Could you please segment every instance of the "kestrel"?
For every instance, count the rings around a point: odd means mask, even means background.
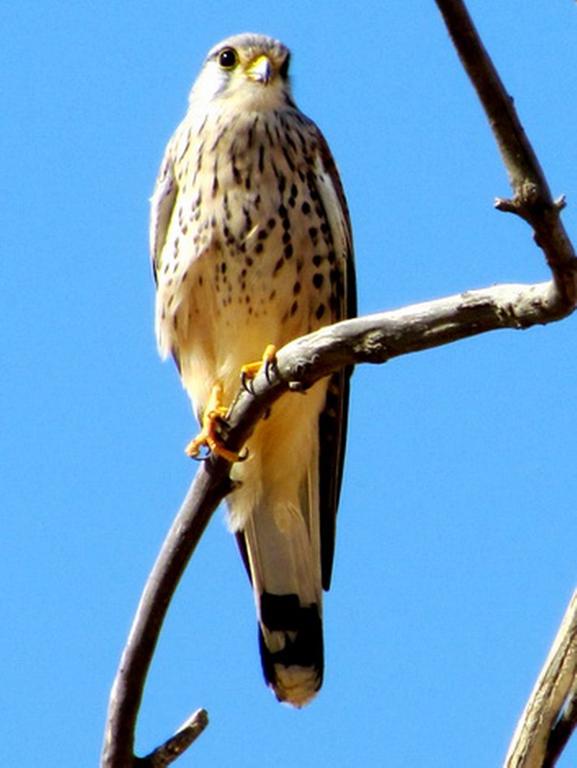
[[[151,248],[157,289],[156,330],[161,356],[173,355],[199,420],[206,422],[208,410],[222,413],[214,393],[229,404],[238,392],[242,365],[260,358],[269,344],[279,348],[294,338],[355,314],[356,308],[351,231],[347,205],[334,161],[320,129],[295,106],[289,82],[289,50],[281,43],[264,35],[243,34],[221,41],[209,53],[190,94],[188,112],[167,146],[152,199]],[[238,484],[228,500],[230,526],[236,537],[254,592],[259,628],[259,642],[264,676],[278,698],[300,708],[321,688],[323,673],[322,590],[329,588],[333,563],[335,523],[344,458],[350,373],[347,369],[319,382],[304,394],[287,393],[273,407],[269,417],[259,423],[248,443],[248,460],[233,464],[231,475]],[[208,445],[219,452],[214,438]]]

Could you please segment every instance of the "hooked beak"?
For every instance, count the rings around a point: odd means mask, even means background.
[[[265,55],[261,53],[250,65],[247,70],[247,76],[252,80],[267,85],[271,80],[273,73],[272,65],[270,59]]]

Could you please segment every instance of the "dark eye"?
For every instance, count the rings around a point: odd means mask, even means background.
[[[224,69],[228,70],[232,69],[237,65],[238,61],[238,56],[236,51],[232,48],[225,48],[219,53],[218,58],[218,62],[220,66]]]
[[[285,80],[288,78],[289,69],[290,61],[290,53],[287,54],[280,68],[279,73],[282,79]]]

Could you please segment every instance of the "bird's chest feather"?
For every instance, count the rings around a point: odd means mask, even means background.
[[[225,130],[215,123],[212,142],[193,141],[190,133],[179,150],[178,168],[179,190],[166,261],[173,265],[165,271],[171,283],[164,279],[165,324],[179,355],[214,361],[208,365],[231,367],[231,356],[235,364],[260,357],[267,343],[279,346],[322,325],[329,318],[330,276],[334,252],[327,220],[316,190],[312,151],[303,137],[285,129],[280,123],[268,123],[258,116],[242,125],[235,125]]]

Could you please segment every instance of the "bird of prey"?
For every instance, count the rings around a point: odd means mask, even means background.
[[[156,285],[156,332],[161,356],[173,355],[204,432],[189,445],[189,453],[196,454],[205,437],[211,449],[234,461],[207,423],[238,393],[241,367],[295,338],[356,313],[351,231],[347,205],[334,161],[320,129],[296,107],[289,82],[289,50],[280,42],[263,35],[247,33],[228,38],[211,49],[190,94],[188,112],[167,145],[151,203],[151,249]],[[350,369],[320,380],[304,394],[286,393],[257,426],[247,445],[248,460],[232,464],[231,476],[237,483],[228,500],[230,526],[236,537],[253,588],[259,627],[259,641],[264,677],[279,699],[301,708],[320,690],[323,674],[322,590],[329,588],[333,561],[335,525],[345,450]]]

